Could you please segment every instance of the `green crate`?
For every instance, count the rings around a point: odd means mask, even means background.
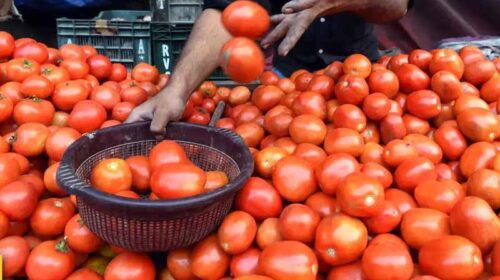
[[[198,16],[202,13],[203,9],[204,1],[202,0],[150,0],[150,6],[153,11],[153,20],[178,24],[194,23]]]
[[[161,73],[171,73],[179,57],[193,27],[193,24],[175,24],[160,22],[153,22],[151,26],[152,34],[152,44],[153,64],[158,68]],[[209,79],[215,81],[226,81],[230,79],[225,75],[221,69],[217,69],[210,77]]]
[[[92,45],[102,54],[108,56],[112,62],[117,62],[122,63],[130,70],[136,63],[143,62],[151,63],[151,22],[143,20],[146,16],[150,18],[151,11],[115,10],[109,11],[103,11],[96,17],[92,19],[79,19],[57,18],[57,34],[59,46],[70,43],[81,45]]]

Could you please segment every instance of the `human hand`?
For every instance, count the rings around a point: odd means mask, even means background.
[[[152,120],[150,128],[153,133],[158,134],[163,134],[166,126],[168,122],[179,120],[183,114],[186,101],[182,98],[183,90],[173,85],[168,85],[166,88],[156,95],[133,110],[125,122],[128,123],[140,121]]]

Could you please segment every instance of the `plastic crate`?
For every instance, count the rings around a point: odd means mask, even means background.
[[[203,9],[203,0],[150,0],[150,5],[153,11],[153,21],[159,21],[173,23],[194,23],[197,18],[201,13]]]
[[[193,25],[191,24],[175,24],[160,22],[152,22],[152,42],[153,64],[158,68],[161,73],[171,73],[179,57],[192,29]],[[210,77],[209,79],[215,81],[226,81],[230,79],[225,75],[221,69],[217,69]]]
[[[82,45],[92,45],[102,54],[108,56],[112,62],[118,62],[122,63],[129,69],[139,62],[151,62],[151,22],[143,20],[143,18],[151,15],[151,11],[115,10],[103,11],[96,17],[92,19],[79,19],[57,18],[57,34],[59,46],[70,43]]]

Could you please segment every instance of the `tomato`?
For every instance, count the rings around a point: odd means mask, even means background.
[[[363,273],[361,263],[362,262],[358,261],[350,264],[338,266],[333,267],[328,274],[327,280],[341,280],[345,279],[356,280],[362,280],[366,279],[366,278]]]
[[[50,240],[52,241],[46,241],[40,244],[33,249],[28,258],[26,265],[26,274],[31,279],[41,279],[39,280],[50,279],[65,279],[73,271],[75,264],[75,254],[68,248],[66,243],[64,240],[58,241]]]
[[[116,158],[112,158],[104,160],[100,162],[93,168],[91,178],[91,182],[94,187],[104,192],[111,193],[111,194],[126,190],[130,190],[132,185],[132,173],[125,160]]]
[[[82,135],[74,129],[66,127],[63,127],[50,134],[45,143],[47,153],[52,160],[61,161],[63,154],[68,147]]]
[[[259,46],[248,38],[241,37],[237,37],[228,41],[224,46],[221,52],[220,59],[220,63],[224,71],[232,80],[243,83],[247,83],[256,80],[261,75],[264,70],[264,56]]]
[[[53,90],[55,89],[54,86],[59,84],[70,80],[70,78],[69,74],[66,69],[58,67],[51,65],[45,64],[41,66],[41,71],[40,75],[45,78],[51,83],[52,89]]]
[[[153,171],[162,165],[172,163],[188,163],[189,161],[182,147],[174,141],[165,140],[154,146],[149,155],[149,162],[151,170]]]
[[[314,76],[313,74],[306,71],[307,72],[302,73],[296,77],[295,82],[295,86],[297,90],[302,92],[306,90],[309,86],[310,83]]]
[[[395,203],[388,200],[384,200],[381,205],[381,210],[375,215],[364,219],[364,223],[370,232],[378,234],[383,233],[387,233],[391,231],[397,227],[401,223],[402,215],[396,207]]]
[[[285,112],[284,113],[280,113],[276,115],[270,114],[268,112],[264,118],[264,127],[268,132],[277,137],[284,137],[289,135],[290,130],[290,126],[294,119],[291,112]],[[308,115],[312,117],[314,115]],[[279,108],[278,106],[274,108]]]
[[[437,175],[434,164],[428,159],[423,157],[415,157],[406,160],[401,163],[397,168],[394,174],[395,184],[401,189],[407,191],[413,191],[416,186],[421,182],[428,180],[435,180],[437,177]]]
[[[197,277],[204,279],[219,279],[224,276],[229,266],[230,257],[222,250],[218,243],[217,235],[210,235],[196,245],[193,250],[191,256],[191,272]]]
[[[455,115],[458,115],[469,110],[469,109],[478,108],[489,110],[489,106],[488,105],[485,101],[478,97],[465,95],[461,95],[455,102],[454,107],[454,111]]]
[[[468,196],[457,203],[450,213],[450,220],[451,230],[453,234],[461,235],[477,245],[481,251],[485,253],[490,252],[493,247],[495,242],[500,239],[500,221],[491,207],[486,201],[478,197]],[[477,230],[479,228],[482,230]]]
[[[7,65],[7,70],[6,74],[8,79],[11,81],[19,82],[23,82],[26,78],[32,75],[39,74],[40,70],[40,66],[38,62],[27,58],[16,58],[9,61]]]
[[[375,239],[369,244],[364,253],[361,261],[362,265],[362,270],[367,279],[410,279],[414,270],[414,265],[410,253],[407,248],[399,243],[400,239],[395,236],[394,241],[376,242]]]
[[[77,130],[81,133],[86,133],[98,129],[101,125],[107,118],[106,111],[102,105],[94,101],[88,100],[79,101],[74,107],[69,117],[68,122],[68,126],[73,128]]]
[[[132,79],[138,82],[148,82],[155,83],[158,81],[159,77],[159,72],[158,70],[155,66],[145,63],[142,62],[134,66],[131,73]]]
[[[406,243],[413,248],[419,249],[427,243],[431,241],[450,234],[449,217],[440,211],[428,208],[414,208],[404,214],[401,223],[401,234]]]
[[[109,110],[113,109],[113,107],[121,101],[121,99],[120,95],[114,88],[107,86],[98,86],[94,88],[93,89],[91,93],[90,98],[90,99],[99,103],[106,109]]]
[[[383,158],[384,163],[392,167],[396,167],[400,165],[404,161],[411,158],[418,156],[417,148],[408,141],[399,139],[394,139],[387,143],[384,149]]]
[[[235,201],[236,209],[238,209],[246,212],[253,216],[258,221],[271,217],[277,217],[281,213],[282,207],[282,203],[281,198],[277,190],[273,186],[263,179],[256,177],[251,177],[237,195]]]
[[[234,36],[246,37],[252,39],[257,39],[262,37],[266,33],[270,26],[270,21],[268,13],[263,7],[256,3],[251,1],[245,1],[241,2],[235,2],[225,8],[222,14],[222,22],[225,28]]]
[[[320,215],[312,209],[305,205],[301,204],[291,204],[284,208],[280,216],[278,226],[281,235],[287,240],[293,240],[300,241],[306,243],[312,242],[314,240],[316,229],[320,221]]]
[[[31,230],[39,236],[46,237],[54,237],[63,233],[67,222],[75,215],[75,206],[71,203],[69,199],[49,198],[39,202],[30,219]]]
[[[316,179],[314,175],[314,168],[310,163],[301,158],[294,156],[288,156],[279,161],[276,165],[272,176],[272,180],[275,187],[283,198],[291,202],[299,202],[303,201],[316,190]]]
[[[258,118],[262,116],[261,111],[256,106],[252,105],[248,105],[243,108],[242,108],[240,113],[238,114],[236,119],[235,120],[235,124],[238,126],[245,123],[255,122]],[[212,99],[207,99],[210,100]]]
[[[441,148],[444,154],[447,158],[451,160],[455,160],[459,159],[467,147],[467,143],[463,135],[460,130],[454,127],[448,126],[441,126],[435,131],[434,135],[434,139]]]
[[[273,172],[277,162],[288,155],[282,148],[276,147],[267,147],[259,151],[255,156],[255,167],[258,173],[263,177],[267,178],[271,177],[272,173]]]
[[[469,83],[465,82],[461,82],[461,95],[470,95],[478,97],[480,96],[480,93],[478,89],[473,85]]]
[[[154,264],[150,257],[145,254],[140,253],[128,252],[124,252],[113,258],[106,268],[104,275],[104,278],[107,280],[153,280],[155,279],[156,272]]]
[[[261,252],[259,249],[252,247],[244,252],[238,255],[233,256],[230,263],[230,267],[231,275],[238,277],[254,274],[258,272],[258,262]]]
[[[488,60],[480,60],[466,65],[465,67],[463,79],[468,82],[474,85],[480,85],[490,80],[497,71],[493,62]]]
[[[96,272],[95,272],[89,268],[82,268],[77,270],[67,277],[66,280],[102,280],[103,278]]]
[[[190,280],[195,278],[191,271],[191,258],[190,260],[191,251],[188,249],[176,249],[172,250],[168,253],[167,260],[167,266],[168,270],[172,275],[175,279],[184,280]]]
[[[345,128],[335,128],[327,133],[324,142],[324,147],[325,151],[329,154],[339,153],[340,152],[347,153],[355,157],[359,156],[363,152],[364,146],[364,141],[362,136],[356,131],[351,129]]]
[[[346,74],[358,76],[362,78],[366,78],[370,75],[371,71],[371,63],[369,59],[365,56],[361,54],[352,54],[345,59],[343,63],[342,70],[343,68],[343,73]]]
[[[88,98],[89,92],[85,85],[80,82],[76,81],[68,81],[58,84],[56,87],[54,93],[52,97],[53,102],[56,107],[61,110],[68,111],[72,110],[77,103]]]
[[[209,114],[212,114],[215,110],[216,106],[216,102],[213,99],[205,98],[202,103],[201,107],[205,109]]]
[[[362,103],[364,99],[368,96],[369,92],[368,84],[366,82],[363,78],[357,76],[346,74],[340,78],[336,84],[335,89],[335,93],[338,100],[341,104],[347,103],[349,104],[358,105]]]
[[[326,101],[324,97],[319,93],[311,91],[306,91],[297,96],[292,104],[293,110],[296,115],[309,114],[314,115],[322,120],[326,119]]]
[[[495,210],[500,208],[500,174],[495,171],[487,169],[481,169],[474,172],[469,178],[467,191],[469,195],[475,196],[483,199]]]
[[[343,104],[338,107],[335,111],[333,115],[333,123],[336,128],[347,128],[358,131],[358,132],[362,132],[366,127],[367,120],[365,115],[361,109],[351,104]]]
[[[318,271],[318,264],[317,259],[313,251],[304,244],[297,241],[279,241],[270,245],[263,250],[259,259],[259,266],[260,272],[277,280],[299,280],[311,280],[315,279]]]
[[[326,127],[323,121],[319,118],[313,115],[304,114],[299,116],[295,117],[291,123],[289,129],[290,135],[293,141],[299,144],[302,143],[309,143],[317,145],[321,144],[325,138],[326,134]]]
[[[492,144],[485,142],[479,142],[471,145],[465,150],[460,160],[460,166],[459,164],[460,171],[465,177],[469,177],[477,170],[484,168],[489,168],[492,166],[493,162],[496,152],[495,148]]]
[[[325,151],[319,147],[313,144],[307,143],[303,143],[298,145],[297,146],[293,153],[294,156],[297,156],[302,158],[309,162],[315,168],[323,162],[323,161],[327,156]]]
[[[468,240],[462,237],[454,235],[449,235],[427,243],[423,246],[419,253],[419,264],[422,271],[429,274],[433,275],[442,279],[475,279],[480,275],[483,270],[483,262],[481,257],[481,253],[478,247]]]
[[[392,71],[392,72],[397,73],[401,66],[405,64],[409,63],[409,55],[405,54],[398,54],[390,58],[390,59],[387,65],[387,68]]]
[[[136,191],[141,192],[147,192],[150,188],[149,183],[150,185],[150,179],[151,169],[149,163],[149,159],[145,156],[133,156],[128,158],[127,158],[126,162],[132,174],[132,186]]]
[[[86,61],[88,63],[89,67],[89,73],[94,76],[99,80],[103,80],[107,78],[111,75],[112,70],[112,66],[111,62],[107,56],[96,54],[92,54],[94,55],[89,56]]]
[[[0,122],[3,122],[7,120],[12,114],[14,110],[14,104],[12,100],[10,98],[0,94]]]
[[[366,247],[368,240],[368,233],[366,228],[360,220],[343,214],[336,214],[323,218],[320,222],[316,231],[316,239],[314,247],[317,251],[322,260],[331,265],[340,265],[349,263],[360,257]],[[349,232],[348,236],[345,232]]]
[[[250,147],[257,147],[260,142],[264,137],[265,132],[263,128],[261,126],[254,122],[249,122],[251,123],[246,123],[236,127],[235,130],[236,133],[241,136],[246,145]]]
[[[452,180],[457,181],[458,179],[455,173],[449,165],[445,163],[440,163],[436,165],[436,170],[438,175],[437,178],[438,181],[448,180]]]
[[[383,118],[380,124],[380,130],[383,142],[387,143],[395,139],[402,139],[407,133],[407,131],[401,116],[394,113],[390,113],[384,118]]]
[[[112,119],[122,122],[124,122],[128,117],[132,111],[135,107],[134,103],[128,102],[119,102],[113,107],[112,112]]]
[[[459,54],[463,61],[466,66],[472,63],[485,60],[485,57],[481,50],[477,47],[473,45],[468,45],[460,49]]]
[[[110,74],[109,75],[108,80],[113,81],[119,82],[125,80],[127,76],[127,70],[125,66],[123,64],[119,63],[112,63],[111,68]]]
[[[74,44],[65,44],[59,48],[60,53],[63,59],[85,59],[86,57],[85,52],[84,54],[83,48],[78,45]]]
[[[256,242],[261,249],[263,249],[272,244],[278,241],[282,241],[283,239],[279,230],[279,218],[266,218],[258,227],[256,238]]]
[[[361,173],[354,173],[349,175],[341,182],[337,188],[337,197],[341,210],[345,213],[357,217],[369,217],[377,214],[381,209],[384,198],[384,189],[381,183],[377,180]]]
[[[340,212],[339,207],[335,199],[329,196],[322,192],[317,192],[312,195],[306,200],[305,205],[306,205],[320,215],[320,217],[324,217],[332,215]]]
[[[42,124],[30,122],[21,125],[16,131],[16,138],[12,145],[13,151],[20,154],[24,156],[36,156],[42,154],[45,150],[45,142],[49,135],[49,131],[47,127]]]
[[[35,42],[30,42],[32,43],[28,43],[16,48],[13,54],[14,59],[15,58],[26,58],[31,59],[41,64],[45,63],[48,59],[48,52],[47,48],[44,44]]]
[[[35,97],[36,98],[25,99],[17,103],[14,108],[13,115],[14,119],[19,126],[26,123],[40,123],[44,125],[50,125],[54,117],[55,109],[51,102]]]
[[[85,78],[89,73],[90,71],[89,65],[84,61],[80,59],[70,58],[72,59],[65,59],[61,62],[60,67],[64,69],[69,73],[70,77],[72,80]]]
[[[415,198],[420,206],[438,210],[444,213],[448,214],[459,201],[465,197],[465,192],[461,185],[455,181],[451,180],[446,180],[440,181],[430,180],[419,183],[415,189]]]
[[[435,93],[429,90],[419,90],[415,91],[408,95],[406,109],[412,114],[417,117],[424,119],[429,119],[435,117],[440,114],[441,108],[441,104],[439,96]]]
[[[419,49],[415,49],[410,52],[408,58],[408,62],[411,64],[415,65],[420,68],[420,69],[425,71],[428,69],[430,62],[432,58],[432,54],[429,52],[425,50]]]
[[[403,138],[415,147],[419,156],[429,159],[432,163],[436,164],[440,162],[442,158],[442,151],[439,145],[430,138],[423,135],[417,134],[409,134]]]
[[[498,241],[497,241],[491,254],[492,270],[493,274],[498,275],[500,275],[500,242]]]
[[[362,108],[364,113],[369,119],[374,120],[379,120],[385,117],[389,113],[390,107],[390,102],[386,95],[379,93],[373,93],[366,97],[363,103],[363,107]]]
[[[369,162],[364,164],[363,164],[360,171],[365,175],[374,179],[378,180],[382,185],[384,189],[388,188],[392,185],[393,179],[392,175],[390,171],[380,164],[375,162]]]
[[[57,184],[56,179],[56,172],[59,166],[59,162],[48,167],[44,174],[44,183],[48,191],[58,196],[63,196],[67,195],[65,191]]]
[[[234,211],[224,218],[218,230],[218,243],[224,252],[233,255],[239,254],[249,249],[252,244],[257,232],[257,225],[253,217],[249,214],[243,211]]]
[[[308,86],[306,90],[309,91],[314,91],[319,93],[324,96],[326,100],[330,99],[334,91],[334,80],[328,76],[326,75],[317,75],[319,76],[314,76],[309,83]]]
[[[316,178],[322,191],[327,194],[331,195],[335,194],[337,190],[337,186],[343,181],[345,177],[352,173],[356,172],[360,170],[360,166],[356,159],[352,156],[348,154],[344,153],[334,153],[326,158],[316,169],[315,172]]]
[[[229,118],[222,118],[217,121],[215,126],[218,128],[222,128],[230,130],[234,130],[235,128],[235,123],[233,119]]]
[[[459,79],[462,77],[464,70],[464,63],[458,54],[454,50],[450,49],[440,49],[435,51],[429,65],[429,69],[432,75],[439,71],[444,70],[448,71],[452,73]]]
[[[487,109],[477,108],[472,108],[457,114],[457,122],[461,132],[467,137],[475,142],[484,141],[492,142],[499,134],[500,124],[496,116]]]
[[[137,106],[138,105],[139,105],[148,99],[148,95],[146,91],[142,88],[138,86],[133,86],[121,90],[120,93],[121,100],[125,102],[130,102]]]
[[[197,195],[203,192],[206,180],[206,176],[203,170],[192,164],[186,163],[167,163],[155,168],[151,176],[151,189],[158,197],[168,199],[179,198]]]
[[[10,33],[1,30],[0,35],[0,58],[6,58],[10,57],[13,53],[15,49],[14,38]]]
[[[51,96],[54,90],[54,85],[49,80],[42,76],[38,75],[33,75],[26,78],[22,83],[20,89],[21,93],[26,97],[36,97],[45,99]]]
[[[276,85],[279,87],[280,78],[277,74],[272,71],[264,71],[260,77],[260,83],[263,85]]]
[[[399,82],[398,78],[394,72],[387,70],[382,70],[378,71],[372,72],[368,78],[368,83],[370,92],[376,93],[377,92],[381,93],[385,95],[389,98],[395,97],[399,91]]]
[[[339,61],[335,61],[330,64],[330,66],[329,64],[325,70],[324,75],[326,75],[333,79],[335,81],[336,81],[344,74],[343,71],[343,63]]]
[[[251,96],[251,92],[250,91],[247,87],[243,86],[238,86],[234,88],[230,91],[228,98],[229,105],[233,106],[243,104],[249,101]]]
[[[403,64],[397,72],[397,76],[400,82],[400,87],[403,92],[409,93],[420,90],[427,89],[430,84],[430,79],[428,75],[418,67],[412,64]]]
[[[253,104],[261,110],[265,112],[278,105],[281,100],[285,95],[285,94],[279,87],[271,85],[267,85],[255,90],[253,94],[251,99]]]
[[[30,250],[28,244],[24,238],[16,236],[11,236],[0,239],[0,254],[3,258],[3,276],[10,277],[22,271],[25,265],[29,255]]]
[[[64,234],[67,238],[68,246],[76,252],[84,253],[88,254],[96,251],[103,246],[103,241],[90,230],[81,219],[80,215],[78,214],[70,219],[67,223],[64,230]]]

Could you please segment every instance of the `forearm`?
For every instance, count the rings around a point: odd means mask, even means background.
[[[360,16],[366,20],[373,23],[384,23],[396,20],[404,16],[407,12],[409,0],[359,0],[355,1],[349,0],[326,0],[333,4],[327,11],[322,13],[323,15],[328,14],[335,14],[341,12],[351,12]]]
[[[200,16],[196,22],[174,70],[171,77],[169,84],[179,90],[179,93],[184,100],[187,100],[189,96],[196,88],[200,84],[217,68],[218,64],[219,53],[223,46],[232,36],[225,30],[220,19],[222,12],[212,9],[206,9]]]

